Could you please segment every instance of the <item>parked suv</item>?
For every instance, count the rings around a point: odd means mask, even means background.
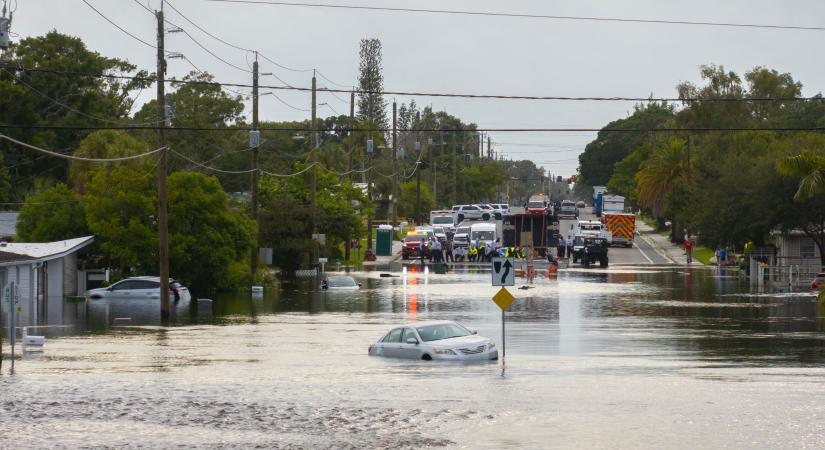
[[[456,215],[456,222],[460,223],[466,219],[469,220],[483,220],[485,221],[490,219],[492,215],[492,211],[487,210],[475,205],[459,205],[453,207],[454,214]]]

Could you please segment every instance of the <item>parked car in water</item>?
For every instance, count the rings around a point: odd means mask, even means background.
[[[459,324],[452,321],[431,321],[410,324],[393,328],[374,344],[369,346],[368,355],[373,356],[427,360],[447,360],[460,361],[483,360],[498,360],[498,354],[495,342],[488,338],[481,336]]]
[[[156,276],[140,276],[138,277],[132,277],[121,280],[107,287],[103,288],[92,289],[86,292],[86,297],[92,299],[117,298],[128,298],[137,300],[144,299],[160,299],[160,278]],[[169,282],[170,294],[170,298],[176,301],[182,300],[187,301],[191,299],[191,295],[186,287],[177,281],[170,278]]]
[[[811,289],[820,289],[822,286],[823,282],[825,282],[825,272],[821,272],[816,275],[812,281],[810,285]]]
[[[328,290],[355,290],[359,289],[361,285],[355,281],[352,277],[348,276],[328,276],[322,283],[322,288]]]

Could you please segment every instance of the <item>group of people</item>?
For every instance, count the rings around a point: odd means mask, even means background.
[[[478,239],[469,243],[469,247],[459,246],[455,246],[451,240],[441,241],[433,236],[429,242],[429,257],[430,261],[435,263],[446,262],[489,262],[494,257],[513,257],[521,259],[524,258],[524,249],[513,247],[502,247],[500,239],[485,241]]]

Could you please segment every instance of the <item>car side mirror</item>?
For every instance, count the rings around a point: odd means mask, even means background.
[[[358,286],[361,287],[364,285],[362,283],[358,283]]]
[[[478,331],[477,333],[477,330],[472,330],[472,334],[475,335],[477,335]]]
[[[418,345],[418,340],[415,338],[408,338],[406,342],[407,344],[414,345]]]
[[[105,289],[108,291],[112,291],[113,290],[113,286],[111,286]]]

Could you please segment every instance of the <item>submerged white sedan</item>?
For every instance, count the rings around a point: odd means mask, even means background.
[[[498,360],[498,352],[494,341],[488,338],[480,336],[457,323],[452,321],[432,321],[414,323],[394,328],[387,333],[377,342],[369,347],[368,354],[372,356],[429,360],[452,360],[456,361],[485,360]]]

